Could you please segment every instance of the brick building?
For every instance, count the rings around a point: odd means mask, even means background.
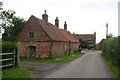
[[[102,39],[98,45],[96,45],[96,49],[98,50],[102,50],[104,43],[105,39]]]
[[[32,15],[27,22],[21,31],[16,40],[18,43],[18,49],[20,56],[22,56],[32,58],[37,58],[52,57],[56,57],[63,56],[65,55],[74,53],[76,50],[77,52],[78,42],[68,30],[67,32],[67,25],[65,21],[64,28],[65,29],[59,29],[59,21],[57,16],[55,20],[55,25],[52,24],[48,22],[48,15],[46,13],[46,9],[45,12],[42,16],[42,20],[37,18],[36,17]]]
[[[89,41],[87,45],[87,47],[94,48],[96,47],[96,32],[93,33],[95,34],[73,34],[73,36],[78,40],[76,41],[83,40]]]

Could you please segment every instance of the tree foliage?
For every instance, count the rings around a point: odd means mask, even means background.
[[[119,50],[120,46],[119,48],[120,44],[119,40],[120,41],[119,39],[120,37],[119,38],[117,37],[115,38],[109,38],[105,40],[104,45],[102,50],[103,52],[104,57],[105,56],[113,62],[114,64],[119,65],[120,65],[119,63],[120,61],[120,48]]]
[[[0,10],[4,9],[2,8],[3,4],[4,3],[0,1]]]
[[[107,35],[107,38],[112,38],[113,36],[111,33]]]
[[[9,10],[7,11],[2,11],[0,14],[0,18],[2,19],[2,23],[1,26],[3,30],[4,28],[4,33],[2,35],[2,39],[5,41],[14,41],[21,30],[24,25],[26,21],[22,18],[16,17],[15,15],[15,11]]]
[[[93,48],[88,45],[95,43],[94,42],[94,40],[85,40],[79,39],[81,46],[80,44],[81,48],[87,48],[88,49]]]
[[[3,4],[4,3],[0,1],[0,13],[1,11],[3,8],[2,9]],[[0,38],[1,36],[2,31],[1,28],[1,22],[0,24]],[[1,21],[1,20],[0,19],[0,21]]]
[[[0,42],[1,45],[2,43],[2,53],[7,53],[12,52],[17,49],[17,47],[16,42],[11,42],[5,41],[7,42]]]

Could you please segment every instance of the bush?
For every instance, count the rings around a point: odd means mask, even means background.
[[[2,53],[7,53],[12,52],[17,49],[17,47],[16,42],[2,42],[0,44],[2,43]]]
[[[105,56],[113,62],[114,64],[119,65],[120,65],[119,63],[120,61],[120,52],[119,48],[120,44],[118,37],[113,37],[115,38],[109,38],[105,40],[104,45],[102,50],[103,52],[104,57]],[[120,37],[119,36],[119,38],[120,38]]]

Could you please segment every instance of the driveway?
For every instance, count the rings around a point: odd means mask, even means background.
[[[71,62],[69,62],[71,63],[65,66],[53,73],[46,77],[47,78],[110,78],[110,76],[108,72],[105,64],[100,55],[101,51],[84,51],[86,54],[79,58]]]
[[[34,74],[33,74],[32,78],[45,78],[43,77],[47,76],[56,71],[62,67],[63,67],[67,64],[69,63],[42,63],[36,62],[24,61],[20,61],[20,64],[24,64],[25,65],[20,65],[20,67],[28,69],[28,70],[33,71]]]

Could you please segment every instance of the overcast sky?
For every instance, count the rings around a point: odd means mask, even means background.
[[[106,36],[106,23],[108,23],[109,29],[109,31],[108,32],[113,34],[113,36],[118,36],[118,0],[2,0],[3,4],[3,9],[6,10],[13,10],[16,12],[16,16],[18,16],[23,18],[27,20],[28,20],[31,15],[33,15],[41,19],[42,19],[42,15],[44,12],[44,10],[47,10],[47,13],[49,17],[48,19],[50,23],[54,24],[55,18],[58,17],[59,19],[60,28],[63,28],[64,22],[66,21],[68,26],[68,30],[72,33],[81,34],[94,34],[95,31],[97,35],[96,34],[97,39],[97,43],[101,41],[101,39],[105,38]]]

